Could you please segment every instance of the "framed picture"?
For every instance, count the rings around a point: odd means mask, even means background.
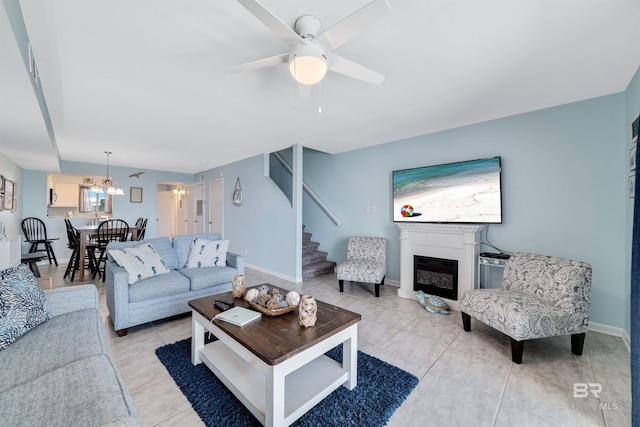
[[[17,211],[18,203],[18,194],[17,196],[18,190],[18,186],[17,182],[13,181],[11,181],[13,186],[12,193],[12,205],[11,212],[15,212]]]
[[[634,198],[635,196],[635,174],[630,176],[629,177],[629,196],[630,198]]]
[[[632,171],[636,170],[636,158],[637,144],[632,146],[629,153],[629,157],[630,171]]]
[[[0,175],[0,193],[4,193],[4,179],[5,179],[3,175]]]
[[[638,136],[640,125],[640,114],[637,114],[631,123],[631,138],[632,140]]]
[[[4,189],[5,189],[4,193],[3,210],[13,210],[13,202],[14,196],[13,198],[14,188],[14,182],[5,178],[4,181]]]
[[[142,188],[140,187],[131,187],[130,190],[130,202],[133,203],[142,203]]]

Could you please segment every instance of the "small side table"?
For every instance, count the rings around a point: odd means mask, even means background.
[[[37,264],[37,262],[46,258],[47,258],[47,255],[40,252],[36,252],[32,253],[21,254],[21,263],[28,264],[30,269],[37,278],[41,277]]]
[[[485,288],[489,288],[489,271],[495,268],[504,269],[505,266],[508,259],[496,258],[492,257],[480,256],[478,258],[478,288],[482,289]]]

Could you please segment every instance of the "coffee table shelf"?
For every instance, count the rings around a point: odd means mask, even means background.
[[[285,377],[284,420],[284,425],[291,424],[342,384],[348,380],[348,372],[342,368],[341,364],[326,356],[322,355],[291,373]],[[263,425],[265,424],[266,394],[266,380],[265,376],[219,341],[216,341],[205,346],[200,352],[200,358],[207,366],[252,413]]]

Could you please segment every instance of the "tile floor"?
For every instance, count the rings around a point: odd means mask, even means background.
[[[522,365],[513,364],[510,359],[510,342],[505,336],[474,320],[471,334],[463,331],[459,311],[444,315],[427,313],[417,301],[397,297],[395,286],[382,286],[379,299],[373,296],[373,288],[357,284],[345,284],[345,292],[340,294],[335,276],[331,274],[296,284],[248,268],[245,274],[248,286],[267,283],[313,295],[318,299],[360,313],[358,349],[415,374],[421,381],[390,420],[388,426],[436,425],[441,426],[630,426],[630,356],[622,339],[594,332],[588,333],[583,357],[571,354],[569,336],[534,341],[526,343]],[[97,280],[102,313],[107,331],[112,355],[130,391],[145,426],[203,426],[202,422],[155,355],[155,348],[189,337],[191,333],[190,314],[154,322],[130,329],[127,336],[118,338],[108,318],[103,284]],[[58,267],[40,266],[43,276],[52,276],[54,287],[78,285],[62,277],[66,266],[62,264]],[[601,391],[598,398],[592,396],[574,398],[575,383],[588,384],[577,388],[578,396],[585,390]]]

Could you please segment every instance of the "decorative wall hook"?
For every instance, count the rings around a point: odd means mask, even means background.
[[[235,206],[240,206],[242,203],[243,199],[242,195],[242,191],[239,177],[238,176],[236,182],[235,186],[235,189],[233,193],[233,202]]]

